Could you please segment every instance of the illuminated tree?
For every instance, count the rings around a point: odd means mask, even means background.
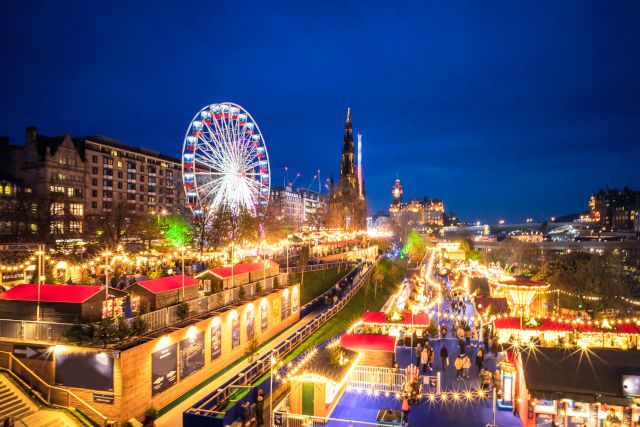
[[[168,245],[175,248],[183,247],[189,245],[193,239],[193,231],[190,223],[183,217],[179,215],[173,215],[163,219],[163,226],[165,229],[164,236]]]

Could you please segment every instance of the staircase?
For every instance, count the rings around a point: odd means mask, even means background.
[[[43,409],[24,418],[16,425],[22,427],[22,426],[29,427],[77,427],[80,425],[66,414],[59,411]]]
[[[22,419],[39,410],[38,407],[32,402],[30,398],[26,395],[4,374],[0,374],[0,422],[2,422],[9,417],[13,417],[15,421]]]

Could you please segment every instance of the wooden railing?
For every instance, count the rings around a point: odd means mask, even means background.
[[[31,390],[49,405],[61,407],[67,409],[73,413],[78,409],[88,410],[86,411],[93,420],[98,420],[101,425],[106,426],[109,424],[107,417],[72,391],[64,388],[55,386],[48,383],[11,353],[6,351],[0,351],[0,368],[10,372],[21,380],[22,384]]]

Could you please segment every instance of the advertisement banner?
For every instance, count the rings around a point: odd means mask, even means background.
[[[213,323],[210,330],[211,334],[211,361],[215,360],[221,356],[221,322],[219,318],[216,318]]]
[[[292,290],[292,299],[293,313],[296,313],[298,310],[299,294],[298,287],[296,286],[294,286]]]
[[[204,332],[200,332],[191,337],[180,341],[180,380],[185,378],[204,367],[205,362],[204,339]]]
[[[281,302],[280,298],[275,298],[273,299],[272,320],[273,318],[272,323],[273,325],[277,324],[280,319],[279,318],[281,315]]]
[[[283,320],[287,318],[291,315],[291,295],[287,288],[285,290],[282,295],[281,300],[282,298],[281,307],[281,320]]]
[[[247,341],[251,341],[255,336],[254,312],[254,310],[252,309],[247,311],[246,316],[246,327]]]
[[[236,348],[236,347],[240,346],[241,341],[240,334],[240,319],[238,315],[235,315],[232,319],[231,325],[232,327],[231,336],[232,334],[232,349]]]
[[[261,332],[263,332],[267,330],[268,326],[268,305],[267,300],[263,300],[260,305],[260,309],[261,315],[260,313],[261,321]]]
[[[105,352],[73,351],[66,353],[60,353],[55,355],[55,384],[64,386],[104,391],[113,391],[114,383],[113,375],[114,369],[114,362],[112,356]]]
[[[152,353],[152,396],[164,391],[177,383],[177,342],[167,347],[156,351]]]

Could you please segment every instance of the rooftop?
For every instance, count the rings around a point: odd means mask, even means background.
[[[194,278],[186,275],[174,275],[157,279],[147,280],[137,282],[138,285],[155,294],[166,292],[173,290],[182,288],[182,277],[184,276],[184,286],[191,286],[199,284]]]
[[[82,303],[105,289],[100,286],[66,285],[61,285],[43,284],[39,286],[36,284],[20,284],[4,292],[0,293],[0,300],[11,301],[38,301],[38,286],[40,289],[40,296],[39,300],[42,302],[61,303]]]

